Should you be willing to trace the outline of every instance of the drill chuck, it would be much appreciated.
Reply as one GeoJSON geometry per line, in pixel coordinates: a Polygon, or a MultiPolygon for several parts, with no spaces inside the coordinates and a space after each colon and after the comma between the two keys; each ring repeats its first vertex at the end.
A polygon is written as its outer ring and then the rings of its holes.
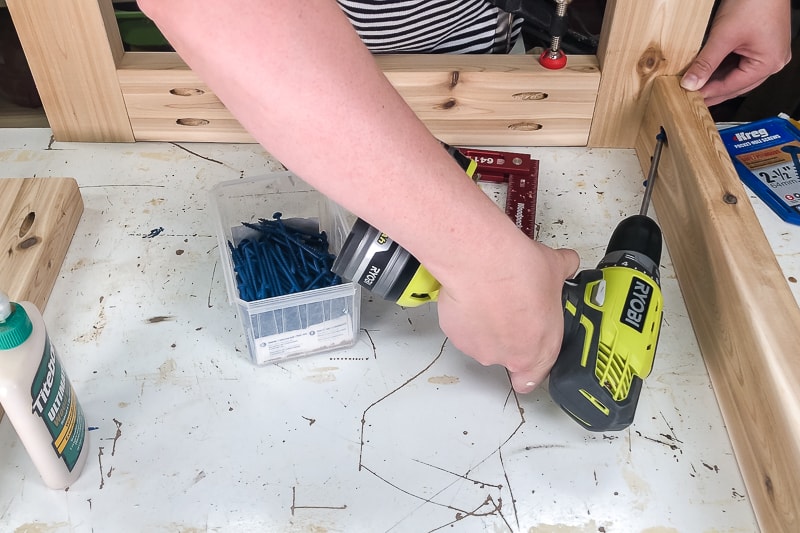
{"type": "Polygon", "coordinates": [[[646,274],[656,282],[660,283],[658,267],[661,258],[662,246],[662,233],[656,222],[646,215],[632,215],[623,220],[616,228],[608,244],[604,258],[598,263],[598,268],[603,268],[612,264],[623,262],[625,255],[634,259],[624,265],[638,270],[646,274]]]}

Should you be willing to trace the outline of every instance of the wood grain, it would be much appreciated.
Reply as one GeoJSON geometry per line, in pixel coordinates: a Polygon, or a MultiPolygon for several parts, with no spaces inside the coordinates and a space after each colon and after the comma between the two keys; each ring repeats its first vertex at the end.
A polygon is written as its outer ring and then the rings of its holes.
{"type": "MultiPolygon", "coordinates": [[[[44,310],[83,210],[83,203],[76,181],[71,178],[0,178],[0,261],[0,288],[14,301],[29,301],[44,310]]],[[[0,407],[0,419],[4,413],[0,407]]]]}
{"type": "Polygon", "coordinates": [[[597,53],[602,75],[594,118],[588,144],[593,147],[629,148],[633,146],[646,108],[652,83],[658,76],[681,74],[688,66],[700,48],[709,19],[714,0],[677,1],[673,0],[610,0],[606,7],[599,48],[597,53]]]}
{"type": "Polygon", "coordinates": [[[648,168],[658,128],[664,126],[668,140],[662,156],[653,199],[684,298],[761,531],[800,532],[800,396],[800,365],[796,337],[800,327],[800,311],[700,95],[681,90],[677,76],[655,79],[646,117],[637,139],[636,149],[644,169],[648,168]]]}
{"type": "Polygon", "coordinates": [[[45,110],[55,138],[60,141],[134,141],[133,135],[116,75],[116,67],[123,54],[122,44],[110,1],[104,0],[74,0],[53,2],[49,0],[8,0],[7,4],[37,86],[45,110]]]}
{"type": "MultiPolygon", "coordinates": [[[[586,145],[600,78],[595,56],[578,56],[571,58],[566,70],[555,72],[542,68],[533,56],[389,55],[375,58],[389,80],[419,117],[436,136],[449,143],[498,146],[535,145],[586,145]]],[[[128,53],[123,57],[118,75],[136,140],[254,142],[249,134],[241,127],[208,87],[197,78],[175,54],[153,53],[128,53]]]]}
{"type": "Polygon", "coordinates": [[[0,286],[12,299],[30,301],[41,309],[45,307],[83,210],[83,203],[76,181],[72,178],[0,178],[0,268],[0,286]]]}

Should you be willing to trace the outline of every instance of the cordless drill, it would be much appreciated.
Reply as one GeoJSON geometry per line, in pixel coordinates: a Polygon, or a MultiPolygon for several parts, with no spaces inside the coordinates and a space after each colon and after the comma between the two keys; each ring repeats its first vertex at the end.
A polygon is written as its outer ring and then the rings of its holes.
{"type": "MultiPolygon", "coordinates": [[[[640,213],[624,219],[614,231],[604,256],[595,269],[585,270],[565,282],[562,293],[564,312],[564,335],[560,352],[549,378],[549,394],[563,410],[585,428],[594,431],[618,431],[632,424],[642,384],[652,368],[662,317],[662,299],[658,266],[661,257],[662,241],[660,228],[646,213],[664,138],[663,131],[659,136],[640,213]]],[[[440,286],[437,280],[410,254],[385,234],[358,218],[331,270],[343,278],[353,280],[382,298],[410,307],[436,300],[440,286]]],[[[471,177],[474,168],[456,150],[446,147],[471,177]]]]}
{"type": "Polygon", "coordinates": [[[662,234],[656,222],[646,215],[659,161],[666,138],[663,128],[658,136],[640,213],[626,218],[615,228],[604,256],[595,269],[581,271],[575,278],[566,281],[562,293],[565,327],[561,350],[549,376],[549,391],[552,398],[564,411],[585,428],[594,431],[617,431],[627,428],[633,421],[643,381],[652,370],[663,312],[663,299],[660,288],[659,264],[662,250],[662,234]]]}

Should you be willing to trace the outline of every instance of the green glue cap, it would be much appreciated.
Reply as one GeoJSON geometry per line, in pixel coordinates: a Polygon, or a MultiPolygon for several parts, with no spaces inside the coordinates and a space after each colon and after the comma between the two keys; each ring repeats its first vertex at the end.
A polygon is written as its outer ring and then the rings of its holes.
{"type": "Polygon", "coordinates": [[[32,332],[33,326],[31,321],[23,307],[15,303],[10,302],[9,298],[6,293],[0,291],[0,350],[10,350],[20,345],[26,341],[32,332]]]}

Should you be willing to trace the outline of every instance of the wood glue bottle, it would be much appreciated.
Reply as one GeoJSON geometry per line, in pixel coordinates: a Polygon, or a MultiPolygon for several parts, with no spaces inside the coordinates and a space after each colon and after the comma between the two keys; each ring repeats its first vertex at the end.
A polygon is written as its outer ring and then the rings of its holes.
{"type": "Polygon", "coordinates": [[[68,487],[79,477],[88,453],[88,431],[83,412],[54,347],[50,343],[41,312],[30,302],[16,303],[10,302],[8,296],[0,290],[0,403],[45,483],[49,488],[60,489],[68,487]]]}

